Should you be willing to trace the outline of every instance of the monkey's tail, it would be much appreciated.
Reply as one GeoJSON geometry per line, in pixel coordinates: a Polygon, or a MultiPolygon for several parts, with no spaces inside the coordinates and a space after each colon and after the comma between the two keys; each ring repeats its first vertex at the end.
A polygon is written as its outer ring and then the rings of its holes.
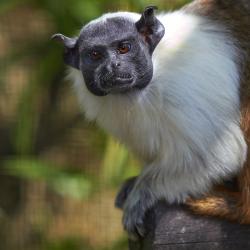
{"type": "Polygon", "coordinates": [[[191,210],[193,213],[208,216],[217,217],[228,220],[232,221],[236,221],[243,224],[250,224],[250,207],[246,207],[245,204],[240,201],[240,192],[222,192],[218,193],[212,194],[201,199],[191,199],[186,202],[186,204],[191,210]]]}

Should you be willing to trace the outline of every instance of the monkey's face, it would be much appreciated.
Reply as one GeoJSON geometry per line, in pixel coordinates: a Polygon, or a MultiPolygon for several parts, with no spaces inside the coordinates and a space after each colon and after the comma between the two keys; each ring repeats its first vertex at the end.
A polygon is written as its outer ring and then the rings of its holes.
{"type": "Polygon", "coordinates": [[[151,55],[147,44],[139,34],[134,23],[123,18],[114,17],[106,20],[107,21],[89,25],[82,30],[79,40],[80,70],[82,71],[85,82],[89,90],[96,95],[105,95],[111,93],[122,93],[143,88],[149,83],[152,77],[153,68],[152,64],[151,55]]]}
{"type": "Polygon", "coordinates": [[[156,46],[164,35],[164,27],[153,14],[154,7],[147,7],[139,21],[135,21],[130,17],[131,13],[114,14],[108,15],[89,23],[82,29],[79,37],[75,39],[68,38],[61,35],[54,35],[65,43],[65,62],[70,65],[81,70],[86,85],[89,91],[98,96],[103,96],[108,94],[127,93],[136,90],[145,88],[151,81],[153,73],[152,54],[156,46]]]}

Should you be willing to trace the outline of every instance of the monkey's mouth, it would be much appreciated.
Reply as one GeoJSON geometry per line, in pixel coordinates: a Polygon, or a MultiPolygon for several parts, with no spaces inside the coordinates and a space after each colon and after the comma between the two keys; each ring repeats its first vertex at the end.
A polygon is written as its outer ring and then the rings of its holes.
{"type": "Polygon", "coordinates": [[[133,87],[134,79],[134,78],[131,74],[127,73],[120,73],[112,74],[114,73],[109,73],[100,79],[100,88],[104,90],[109,93],[114,93],[127,91],[133,87]]]}

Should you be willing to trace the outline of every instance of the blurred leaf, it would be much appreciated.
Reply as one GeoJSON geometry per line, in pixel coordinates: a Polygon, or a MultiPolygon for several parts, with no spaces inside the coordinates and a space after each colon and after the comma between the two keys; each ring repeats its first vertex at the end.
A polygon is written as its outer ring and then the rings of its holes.
{"type": "Polygon", "coordinates": [[[72,5],[72,14],[74,14],[81,22],[86,21],[93,19],[93,17],[98,17],[100,14],[101,16],[101,11],[100,2],[98,1],[93,0],[91,1],[87,1],[83,4],[82,0],[78,0],[80,1],[76,1],[74,5],[72,5]]]}
{"type": "Polygon", "coordinates": [[[122,176],[128,161],[128,152],[126,149],[111,138],[109,138],[107,144],[103,162],[103,168],[101,177],[105,184],[106,183],[113,183],[117,180],[116,179],[122,176]]]}
{"type": "Polygon", "coordinates": [[[77,199],[82,199],[88,197],[91,191],[91,182],[88,180],[83,176],[75,174],[75,175],[64,174],[60,174],[60,176],[56,178],[52,184],[55,190],[62,195],[70,196],[71,197],[77,199]]]}
{"type": "Polygon", "coordinates": [[[91,181],[85,175],[77,173],[71,173],[64,170],[59,169],[49,164],[43,162],[37,159],[28,158],[26,159],[11,159],[4,162],[4,166],[9,174],[34,181],[35,180],[46,181],[48,185],[54,189],[54,190],[62,195],[66,195],[78,199],[86,198],[92,190],[91,181]]]}
{"type": "Polygon", "coordinates": [[[32,153],[34,142],[35,137],[34,135],[36,126],[35,125],[36,118],[38,114],[35,111],[36,106],[30,104],[34,103],[34,99],[36,96],[37,90],[37,86],[31,82],[25,89],[23,92],[18,109],[19,109],[18,116],[19,118],[16,124],[15,130],[13,134],[14,138],[13,139],[15,145],[14,146],[18,154],[28,154],[32,153]]]}
{"type": "Polygon", "coordinates": [[[91,250],[91,249],[89,245],[81,241],[83,240],[72,238],[66,238],[61,240],[55,241],[50,241],[46,243],[43,249],[46,250],[91,250]]]}
{"type": "Polygon", "coordinates": [[[107,142],[106,149],[104,156],[102,171],[101,176],[103,183],[109,185],[116,184],[120,184],[122,180],[124,180],[125,177],[138,174],[138,162],[135,161],[130,155],[127,149],[111,137],[109,137],[107,142]]]}
{"type": "Polygon", "coordinates": [[[128,240],[126,236],[122,237],[116,241],[110,246],[104,248],[101,250],[127,250],[128,248],[128,240]]]}
{"type": "MultiPolygon", "coordinates": [[[[21,1],[19,0],[1,0],[0,3],[0,14],[4,13],[8,11],[13,8],[19,4],[20,4],[21,1]]],[[[25,1],[26,0],[23,0],[23,4],[25,1]]]]}

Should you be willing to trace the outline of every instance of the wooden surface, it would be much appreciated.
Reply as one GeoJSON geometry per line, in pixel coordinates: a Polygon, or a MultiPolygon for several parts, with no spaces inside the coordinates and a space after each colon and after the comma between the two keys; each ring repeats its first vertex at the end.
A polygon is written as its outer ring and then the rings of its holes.
{"type": "Polygon", "coordinates": [[[250,226],[236,224],[216,219],[192,215],[184,206],[169,206],[162,202],[160,202],[156,207],[147,213],[145,224],[148,232],[146,237],[137,242],[129,241],[129,249],[132,250],[246,250],[250,249],[250,226]]]}

